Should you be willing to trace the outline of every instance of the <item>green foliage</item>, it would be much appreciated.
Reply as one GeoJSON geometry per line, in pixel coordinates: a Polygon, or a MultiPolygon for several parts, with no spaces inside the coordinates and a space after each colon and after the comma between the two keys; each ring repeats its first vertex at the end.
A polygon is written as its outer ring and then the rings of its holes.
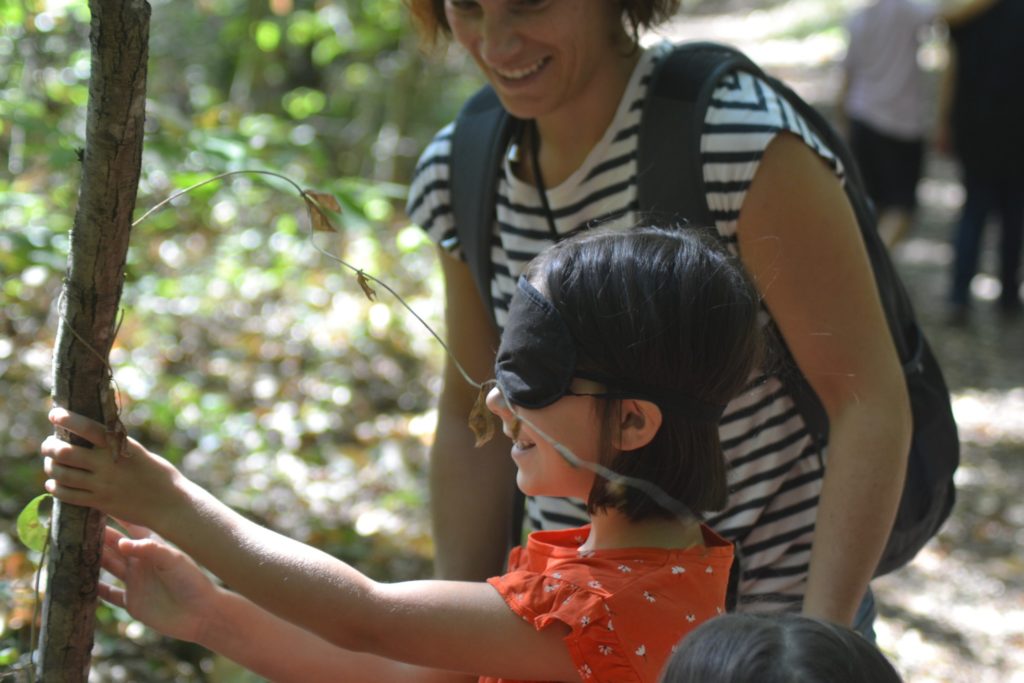
{"type": "Polygon", "coordinates": [[[50,494],[41,494],[30,501],[18,516],[17,521],[17,532],[19,540],[30,549],[39,553],[43,553],[46,543],[49,530],[48,523],[43,521],[40,516],[40,507],[42,503],[52,501],[50,494]]]}
{"type": "MultiPolygon", "coordinates": [[[[405,187],[419,151],[477,83],[456,63],[423,58],[400,0],[195,0],[153,0],[145,146],[136,216],[185,186],[227,171],[265,168],[338,198],[342,208],[339,232],[311,235],[303,203],[289,185],[260,176],[235,175],[177,199],[135,227],[125,272],[124,316],[111,359],[128,431],[253,518],[352,561],[380,579],[423,576],[429,561],[423,479],[441,361],[440,347],[383,291],[376,302],[367,301],[352,274],[319,254],[310,241],[389,283],[436,328],[441,329],[439,284],[431,246],[402,216],[405,187]]],[[[0,666],[28,657],[32,575],[40,556],[14,542],[17,513],[43,489],[38,447],[46,433],[57,304],[75,210],[90,70],[88,6],[85,1],[0,0],[0,666]]],[[[100,680],[197,680],[210,655],[187,644],[170,643],[139,627],[124,611],[102,607],[94,670],[100,680]]]]}

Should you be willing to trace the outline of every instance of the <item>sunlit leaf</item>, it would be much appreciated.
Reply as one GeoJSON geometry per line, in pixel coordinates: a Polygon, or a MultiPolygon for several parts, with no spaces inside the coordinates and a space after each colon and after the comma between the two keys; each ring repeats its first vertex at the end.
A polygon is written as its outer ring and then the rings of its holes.
{"type": "Polygon", "coordinates": [[[0,666],[8,666],[13,664],[19,659],[20,654],[16,647],[9,647],[0,650],[0,666]]]}
{"type": "Polygon", "coordinates": [[[48,534],[48,526],[40,518],[40,505],[45,501],[52,499],[51,495],[47,493],[38,496],[28,503],[18,516],[17,521],[17,529],[18,537],[24,545],[38,552],[43,552],[48,534]]]}

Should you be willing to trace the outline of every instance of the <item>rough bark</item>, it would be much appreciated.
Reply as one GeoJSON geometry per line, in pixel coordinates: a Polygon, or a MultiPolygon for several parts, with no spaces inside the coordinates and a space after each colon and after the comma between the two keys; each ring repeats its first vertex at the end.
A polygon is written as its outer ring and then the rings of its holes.
{"type": "MultiPolygon", "coordinates": [[[[118,311],[141,164],[145,106],[150,7],[144,0],[91,0],[91,62],[85,148],[82,157],[82,178],[62,296],[54,362],[54,403],[107,424],[110,430],[119,423],[107,358],[116,334],[118,311]]],[[[51,533],[47,588],[43,611],[39,680],[48,683],[76,683],[87,681],[92,646],[104,517],[99,511],[56,503],[51,533]]]]}

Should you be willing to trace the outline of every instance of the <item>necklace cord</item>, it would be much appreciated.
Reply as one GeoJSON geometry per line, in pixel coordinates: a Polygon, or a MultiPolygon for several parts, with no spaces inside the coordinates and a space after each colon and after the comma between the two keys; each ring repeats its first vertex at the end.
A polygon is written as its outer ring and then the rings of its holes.
{"type": "Polygon", "coordinates": [[[540,144],[539,133],[535,119],[528,122],[531,148],[531,163],[535,186],[538,192],[544,211],[551,237],[554,242],[558,242],[560,238],[556,226],[553,212],[548,201],[546,186],[544,182],[540,167],[539,158],[540,144]]]}

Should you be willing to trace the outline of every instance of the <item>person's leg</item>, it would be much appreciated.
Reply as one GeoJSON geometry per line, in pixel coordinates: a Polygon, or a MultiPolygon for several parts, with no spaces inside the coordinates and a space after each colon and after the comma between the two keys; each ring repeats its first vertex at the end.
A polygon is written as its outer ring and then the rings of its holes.
{"type": "Polygon", "coordinates": [[[993,202],[991,184],[965,172],[964,177],[965,201],[953,236],[954,257],[950,298],[955,313],[966,311],[970,300],[970,283],[977,272],[983,234],[986,220],[993,202]]]}
{"type": "Polygon", "coordinates": [[[878,231],[887,247],[891,248],[903,239],[910,229],[917,205],[916,190],[923,167],[924,139],[901,139],[876,132],[874,141],[875,165],[872,171],[874,178],[873,198],[878,210],[878,231]]]}
{"type": "Polygon", "coordinates": [[[888,164],[889,208],[880,218],[879,229],[887,246],[893,247],[905,237],[913,223],[917,207],[916,191],[923,171],[925,144],[924,138],[908,139],[890,139],[886,141],[889,151],[890,163],[888,164]]]}
{"type": "Polygon", "coordinates": [[[1000,278],[1002,289],[999,300],[999,308],[1006,313],[1019,312],[1022,306],[1019,294],[1022,241],[1024,241],[1024,179],[1010,178],[1000,188],[1001,237],[1000,242],[1000,278]]]}
{"type": "Polygon", "coordinates": [[[875,206],[876,210],[881,210],[884,205],[884,179],[880,177],[880,172],[884,170],[884,165],[880,163],[878,144],[878,134],[868,125],[856,119],[849,119],[849,146],[860,174],[866,193],[875,206]]]}
{"type": "Polygon", "coordinates": [[[903,207],[890,207],[879,213],[878,224],[878,231],[885,245],[891,249],[904,238],[909,231],[913,221],[912,211],[903,207]]]}

